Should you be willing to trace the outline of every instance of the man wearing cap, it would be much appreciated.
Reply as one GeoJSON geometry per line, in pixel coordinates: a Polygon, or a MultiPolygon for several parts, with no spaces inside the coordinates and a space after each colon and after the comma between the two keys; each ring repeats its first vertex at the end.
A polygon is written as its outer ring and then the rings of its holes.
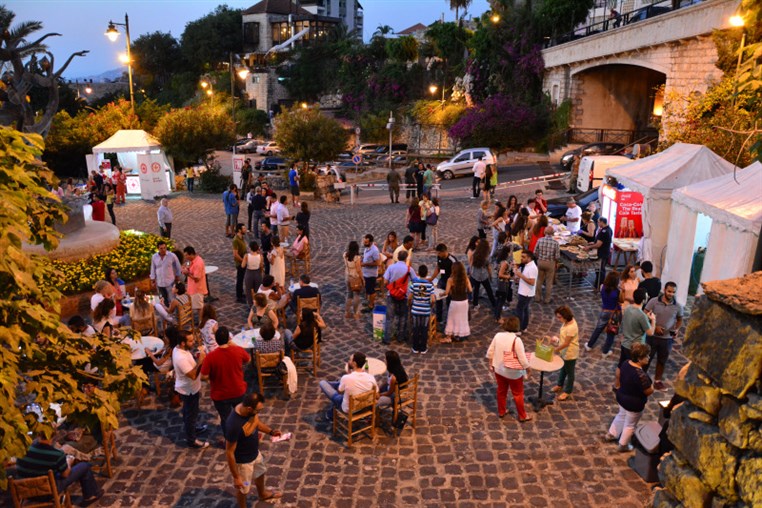
{"type": "Polygon", "coordinates": [[[574,199],[570,197],[567,201],[567,210],[562,220],[566,222],[567,230],[573,234],[577,232],[580,228],[580,224],[582,212],[581,208],[577,205],[574,199]]]}
{"type": "Polygon", "coordinates": [[[536,286],[537,296],[538,300],[546,303],[550,303],[552,295],[552,291],[556,268],[556,264],[560,257],[560,248],[558,243],[553,239],[554,229],[549,226],[545,228],[544,237],[537,241],[534,252],[538,268],[538,273],[536,286]],[[545,297],[543,301],[542,294],[543,281],[545,284],[545,297]]]}

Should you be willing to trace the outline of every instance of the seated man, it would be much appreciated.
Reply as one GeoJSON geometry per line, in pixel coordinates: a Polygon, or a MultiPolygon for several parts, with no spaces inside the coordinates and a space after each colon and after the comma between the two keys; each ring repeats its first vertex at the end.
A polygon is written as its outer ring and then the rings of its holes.
{"type": "Polygon", "coordinates": [[[319,289],[312,286],[310,276],[306,274],[302,274],[299,278],[299,287],[294,291],[291,303],[291,310],[296,313],[297,301],[300,298],[313,298],[320,295],[319,289]]]}
{"type": "Polygon", "coordinates": [[[91,470],[91,464],[87,462],[81,462],[71,467],[63,451],[53,446],[52,439],[46,438],[41,433],[37,440],[33,442],[25,456],[17,461],[17,470],[20,477],[25,478],[32,478],[47,475],[47,470],[52,470],[55,476],[58,490],[62,493],[75,482],[79,482],[81,487],[84,499],[80,506],[88,506],[101,498],[104,492],[98,485],[91,470]]]}
{"type": "Polygon", "coordinates": [[[333,412],[334,408],[338,408],[345,413],[349,411],[349,399],[351,396],[361,394],[372,389],[379,391],[375,378],[363,369],[366,363],[366,355],[360,352],[356,352],[350,357],[348,365],[348,372],[338,382],[320,381],[320,387],[324,394],[331,400],[332,404],[331,409],[325,414],[326,420],[331,421],[333,418],[333,412]]]}
{"type": "Polygon", "coordinates": [[[275,278],[271,275],[265,275],[262,283],[257,292],[267,295],[268,299],[274,302],[277,309],[281,309],[286,306],[290,298],[289,293],[279,285],[275,283],[275,278]]]}

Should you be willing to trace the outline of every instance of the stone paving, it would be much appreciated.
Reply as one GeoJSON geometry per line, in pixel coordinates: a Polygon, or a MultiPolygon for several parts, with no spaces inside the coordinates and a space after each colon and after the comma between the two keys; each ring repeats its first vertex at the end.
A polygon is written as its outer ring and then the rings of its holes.
{"type": "MultiPolygon", "coordinates": [[[[471,338],[463,343],[434,345],[426,356],[412,355],[408,347],[394,343],[408,372],[420,374],[418,425],[416,430],[406,429],[398,439],[380,432],[374,443],[364,438],[350,450],[331,436],[329,423],[321,421],[326,402],[317,385],[319,380],[300,372],[298,393],[288,401],[271,396],[261,417],[270,426],[295,435],[291,441],[261,445],[268,465],[266,484],[285,493],[279,504],[291,506],[643,506],[651,499],[651,488],[627,466],[628,454],[618,454],[601,437],[618,408],[610,390],[617,352],[604,360],[599,349],[587,354],[583,348],[572,399],[543,409],[530,423],[518,424],[514,414],[502,420],[496,414],[495,383],[487,368],[486,350],[497,328],[485,308],[473,313],[471,338]]],[[[180,410],[170,409],[164,397],[139,411],[126,407],[117,437],[120,457],[113,480],[100,479],[108,492],[98,506],[235,506],[234,492],[223,450],[217,445],[202,451],[185,449],[180,410]]],[[[344,320],[344,288],[341,254],[349,241],[370,232],[382,240],[389,230],[404,231],[404,206],[386,203],[386,192],[381,192],[376,204],[350,205],[312,203],[313,280],[320,284],[328,328],[323,344],[319,378],[338,379],[348,356],[357,350],[382,359],[385,347],[372,341],[369,314],[361,322],[344,320]]],[[[208,277],[221,322],[235,331],[244,323],[247,309],[234,301],[234,272],[230,241],[223,234],[224,217],[219,196],[178,194],[169,201],[175,217],[173,235],[179,248],[192,244],[207,263],[221,269],[208,277]]],[[[443,199],[439,236],[460,259],[473,228],[477,202],[461,197],[443,199]]],[[[566,299],[565,289],[555,295],[555,304],[568,303],[575,313],[583,340],[589,336],[598,313],[599,299],[589,290],[575,292],[574,299],[566,299]]],[[[116,210],[119,227],[157,231],[155,204],[132,200],[116,210]]],[[[533,303],[527,343],[532,347],[534,337],[558,332],[559,325],[552,315],[554,306],[533,303]]],[[[221,434],[206,384],[203,389],[201,419],[210,425],[205,438],[214,443],[221,434]]],[[[668,398],[671,393],[658,393],[649,400],[644,420],[655,419],[658,401],[668,398]]],[[[676,351],[664,377],[671,379],[685,360],[676,351]]],[[[528,396],[536,394],[539,376],[536,372],[525,385],[528,396]]],[[[425,259],[432,267],[434,254],[415,254],[415,265],[425,259]]],[[[557,377],[554,373],[545,380],[547,390],[557,377]]],[[[250,505],[256,504],[256,495],[250,495],[250,505]]]]}

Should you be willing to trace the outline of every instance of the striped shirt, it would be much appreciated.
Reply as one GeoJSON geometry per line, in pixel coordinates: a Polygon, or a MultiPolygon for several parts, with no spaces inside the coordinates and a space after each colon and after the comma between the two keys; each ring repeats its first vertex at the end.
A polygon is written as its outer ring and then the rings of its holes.
{"type": "Polygon", "coordinates": [[[47,475],[47,470],[52,470],[58,477],[69,468],[66,460],[66,456],[64,452],[50,445],[34,442],[30,447],[26,455],[22,458],[18,459],[16,466],[20,476],[25,478],[29,478],[47,475]]]}
{"type": "Polygon", "coordinates": [[[413,298],[411,313],[414,315],[430,315],[431,311],[431,297],[434,292],[434,287],[432,283],[425,279],[415,278],[410,286],[410,290],[413,298]]]}

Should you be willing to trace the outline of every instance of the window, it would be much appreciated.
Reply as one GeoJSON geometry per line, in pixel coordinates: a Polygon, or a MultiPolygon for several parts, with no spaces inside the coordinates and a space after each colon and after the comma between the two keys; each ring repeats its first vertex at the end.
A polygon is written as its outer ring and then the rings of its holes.
{"type": "Polygon", "coordinates": [[[467,152],[457,157],[453,162],[461,162],[469,160],[471,155],[471,152],[467,152]]]}
{"type": "Polygon", "coordinates": [[[260,40],[260,24],[257,22],[248,22],[243,24],[243,43],[245,47],[255,48],[259,46],[260,40]]]}
{"type": "Polygon", "coordinates": [[[473,153],[473,159],[477,160],[483,158],[481,157],[486,157],[486,154],[487,153],[478,151],[473,153]]]}

